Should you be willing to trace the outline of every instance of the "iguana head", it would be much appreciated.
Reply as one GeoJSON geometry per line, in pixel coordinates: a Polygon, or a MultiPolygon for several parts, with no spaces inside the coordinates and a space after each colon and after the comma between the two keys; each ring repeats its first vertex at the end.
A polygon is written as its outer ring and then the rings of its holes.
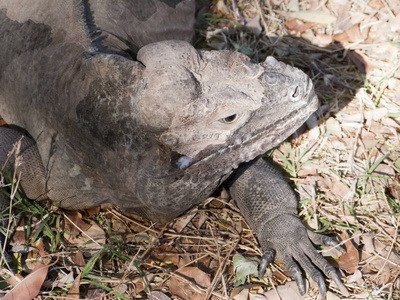
{"type": "Polygon", "coordinates": [[[248,161],[277,145],[285,139],[307,120],[310,114],[317,109],[317,101],[311,81],[305,73],[269,57],[262,63],[258,64],[250,62],[249,58],[237,52],[219,51],[211,51],[197,52],[189,43],[178,41],[168,41],[148,45],[142,48],[137,59],[145,65],[142,76],[145,86],[145,91],[139,105],[143,121],[148,129],[153,132],[161,144],[178,154],[174,162],[178,168],[184,169],[215,157],[226,157],[226,162],[234,168],[241,162],[248,161]]]}

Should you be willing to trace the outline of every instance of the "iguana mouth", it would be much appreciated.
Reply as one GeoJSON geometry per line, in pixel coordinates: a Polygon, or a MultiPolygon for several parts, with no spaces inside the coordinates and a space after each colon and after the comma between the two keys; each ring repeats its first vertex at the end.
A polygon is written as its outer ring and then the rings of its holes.
{"type": "Polygon", "coordinates": [[[311,114],[317,110],[318,106],[318,99],[311,87],[309,93],[308,101],[302,106],[281,118],[272,124],[247,134],[244,138],[236,137],[233,144],[227,146],[212,153],[205,154],[202,158],[201,151],[198,158],[191,160],[187,168],[199,166],[205,164],[210,165],[209,161],[212,160],[223,159],[226,163],[226,171],[230,172],[233,169],[237,168],[240,163],[247,162],[262,154],[278,145],[296,131],[308,118],[311,114]],[[228,154],[229,159],[226,158],[228,154]]]}

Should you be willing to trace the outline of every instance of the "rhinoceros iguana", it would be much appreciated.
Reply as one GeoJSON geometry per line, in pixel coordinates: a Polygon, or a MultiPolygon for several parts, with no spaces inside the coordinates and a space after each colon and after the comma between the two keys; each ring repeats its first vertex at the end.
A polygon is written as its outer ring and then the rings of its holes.
{"type": "MultiPolygon", "coordinates": [[[[225,51],[197,51],[188,42],[192,39],[196,8],[196,0],[117,0],[113,1],[97,0],[0,0],[0,113],[10,126],[0,128],[0,161],[3,165],[13,144],[23,136],[21,154],[23,161],[19,168],[22,191],[32,200],[49,199],[57,205],[67,209],[81,209],[107,202],[116,204],[125,211],[133,212],[156,221],[164,222],[181,214],[210,195],[221,185],[227,187],[248,222],[255,232],[265,253],[260,268],[260,275],[275,257],[279,258],[296,281],[302,294],[305,290],[300,266],[318,283],[323,295],[326,288],[320,270],[342,287],[334,268],[315,250],[313,244],[337,245],[330,238],[308,231],[297,217],[297,198],[281,175],[260,156],[292,134],[318,107],[311,80],[303,72],[269,57],[258,65],[240,53],[225,51]]],[[[12,169],[13,161],[9,160],[5,167],[12,169]]]]}

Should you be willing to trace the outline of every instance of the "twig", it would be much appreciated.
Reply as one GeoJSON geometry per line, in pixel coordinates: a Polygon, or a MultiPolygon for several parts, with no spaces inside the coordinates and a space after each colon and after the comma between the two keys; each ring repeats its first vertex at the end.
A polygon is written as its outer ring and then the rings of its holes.
{"type": "MultiPolygon", "coordinates": [[[[330,80],[338,85],[348,89],[354,93],[356,92],[356,89],[347,85],[344,84],[339,81],[334,79],[335,78],[329,78],[329,80],[330,80]]],[[[322,75],[325,76],[328,74],[326,74],[317,66],[315,62],[312,62],[313,67],[322,75]]]]}

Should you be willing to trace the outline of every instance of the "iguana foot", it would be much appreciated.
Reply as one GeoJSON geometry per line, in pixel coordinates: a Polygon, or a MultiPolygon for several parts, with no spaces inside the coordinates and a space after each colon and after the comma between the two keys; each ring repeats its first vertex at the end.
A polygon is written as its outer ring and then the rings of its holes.
{"type": "Polygon", "coordinates": [[[326,287],[322,273],[326,276],[334,281],[342,293],[346,294],[347,290],[339,278],[334,267],[330,265],[320,253],[316,250],[313,244],[338,247],[341,252],[345,252],[334,240],[329,237],[317,234],[307,229],[296,215],[283,214],[265,224],[265,228],[261,233],[259,239],[265,251],[260,264],[259,271],[259,276],[264,274],[267,265],[275,259],[274,255],[276,252],[276,258],[281,261],[289,274],[295,279],[301,295],[306,294],[306,288],[304,279],[302,273],[302,269],[318,284],[322,298],[325,298],[326,292],[326,287]],[[274,230],[275,226],[279,226],[281,230],[274,230]]]}

